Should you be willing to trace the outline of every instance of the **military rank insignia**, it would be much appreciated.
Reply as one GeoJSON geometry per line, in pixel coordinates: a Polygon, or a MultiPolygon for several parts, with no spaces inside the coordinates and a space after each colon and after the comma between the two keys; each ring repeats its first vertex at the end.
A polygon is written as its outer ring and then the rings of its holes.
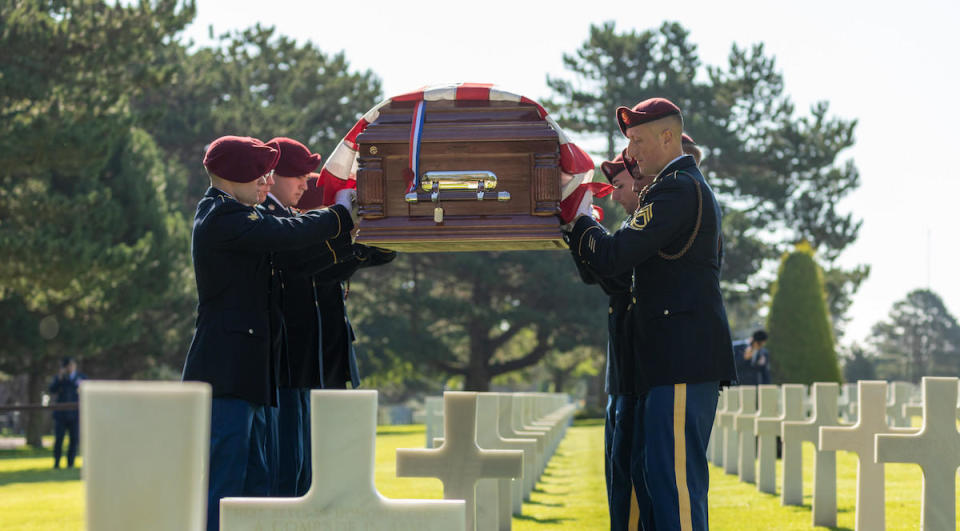
{"type": "Polygon", "coordinates": [[[256,212],[252,212],[248,215],[248,219],[252,221],[255,221],[259,219],[259,217],[256,212]]]}
{"type": "Polygon", "coordinates": [[[654,203],[649,203],[635,211],[629,225],[632,229],[641,230],[652,220],[653,214],[652,207],[654,203]]]}

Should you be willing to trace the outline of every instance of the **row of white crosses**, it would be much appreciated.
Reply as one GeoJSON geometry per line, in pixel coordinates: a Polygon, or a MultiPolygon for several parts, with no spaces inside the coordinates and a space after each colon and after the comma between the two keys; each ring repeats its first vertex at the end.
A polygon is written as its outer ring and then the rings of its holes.
{"type": "Polygon", "coordinates": [[[813,526],[836,526],[836,450],[854,452],[858,457],[858,482],[856,502],[856,530],[884,529],[884,485],[883,462],[917,463],[923,471],[922,529],[955,529],[955,480],[960,461],[960,435],[955,424],[960,413],[958,401],[958,379],[925,377],[922,384],[922,404],[908,404],[913,386],[902,381],[890,386],[884,381],[859,381],[855,389],[847,387],[843,405],[856,421],[854,425],[840,423],[839,417],[849,415],[839,409],[839,386],[834,383],[815,383],[811,389],[809,418],[805,412],[805,386],[788,384],[780,386],[763,385],[728,388],[722,393],[708,455],[713,463],[746,483],[756,483],[759,491],[775,495],[776,436],[783,438],[781,504],[802,506],[803,486],[801,443],[805,440],[814,444],[813,526]],[[910,418],[915,415],[923,416],[922,428],[910,428],[910,418]]]}
{"type": "MultiPolygon", "coordinates": [[[[515,499],[522,499],[527,478],[539,472],[561,439],[574,411],[565,395],[447,392],[444,397],[444,439],[438,448],[427,450],[397,450],[397,476],[439,477],[443,483],[445,500],[401,500],[384,498],[374,486],[377,391],[312,391],[311,395],[312,433],[324,435],[312,439],[313,484],[302,498],[224,498],[220,505],[220,530],[275,529],[382,529],[420,531],[443,530],[510,529],[510,515],[516,511],[515,499]],[[514,427],[524,428],[539,438],[515,438],[514,427]],[[493,488],[477,492],[474,486],[488,478],[493,488]],[[511,430],[504,430],[503,417],[511,430]]],[[[92,531],[114,529],[198,530],[205,528],[211,394],[208,384],[194,383],[85,381],[81,386],[82,443],[85,451],[86,527],[92,531]]]]}

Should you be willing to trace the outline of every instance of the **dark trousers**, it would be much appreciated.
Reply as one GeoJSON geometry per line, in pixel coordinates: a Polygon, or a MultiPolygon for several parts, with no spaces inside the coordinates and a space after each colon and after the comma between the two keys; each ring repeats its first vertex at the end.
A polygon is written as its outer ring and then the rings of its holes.
{"type": "Polygon", "coordinates": [[[310,389],[305,389],[301,413],[301,421],[303,426],[303,430],[302,434],[303,438],[304,456],[302,472],[298,478],[297,495],[301,496],[305,495],[312,483],[312,454],[313,448],[311,440],[312,425],[311,414],[310,389]]]}
{"type": "Polygon", "coordinates": [[[305,388],[279,389],[279,407],[277,420],[278,440],[278,483],[274,495],[284,497],[302,496],[309,486],[310,463],[309,422],[309,389],[305,388]]]}
{"type": "Polygon", "coordinates": [[[78,415],[74,412],[66,412],[69,414],[63,415],[54,415],[55,433],[55,438],[53,450],[54,460],[54,468],[59,468],[59,464],[62,453],[62,447],[65,434],[69,434],[69,438],[67,452],[67,467],[73,467],[78,447],[79,428],[78,415]]]}
{"type": "MultiPolygon", "coordinates": [[[[268,484],[267,491],[267,496],[274,496],[278,495],[279,487],[279,466],[280,456],[279,423],[280,407],[265,406],[264,413],[266,428],[265,451],[265,460],[267,472],[267,480],[268,484]]],[[[281,404],[278,397],[278,406],[281,404]]]]}
{"type": "Polygon", "coordinates": [[[708,498],[709,478],[706,450],[714,420],[719,390],[719,382],[652,387],[645,396],[641,397],[639,406],[642,410],[644,450],[643,465],[644,477],[651,502],[652,520],[657,530],[708,530],[708,498]]]}
{"type": "Polygon", "coordinates": [[[241,399],[216,398],[212,399],[211,424],[210,478],[209,476],[207,531],[219,531],[219,500],[225,497],[260,497],[269,495],[269,481],[266,463],[266,449],[267,429],[264,408],[241,399]]]}
{"type": "Polygon", "coordinates": [[[605,470],[610,521],[610,527],[612,531],[636,529],[652,529],[650,500],[643,477],[643,422],[639,397],[624,395],[609,395],[607,404],[605,430],[605,470]]]}

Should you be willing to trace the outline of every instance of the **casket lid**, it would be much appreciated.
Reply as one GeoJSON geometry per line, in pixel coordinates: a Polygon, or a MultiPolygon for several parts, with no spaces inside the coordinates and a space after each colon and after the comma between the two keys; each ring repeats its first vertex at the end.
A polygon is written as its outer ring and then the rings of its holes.
{"type": "MultiPolygon", "coordinates": [[[[454,142],[551,140],[559,142],[559,134],[540,116],[538,106],[522,102],[484,101],[471,100],[461,101],[429,101],[425,105],[423,133],[420,142],[454,142]]],[[[380,109],[379,117],[357,137],[357,144],[384,143],[409,143],[411,124],[417,102],[395,101],[380,109]]]]}

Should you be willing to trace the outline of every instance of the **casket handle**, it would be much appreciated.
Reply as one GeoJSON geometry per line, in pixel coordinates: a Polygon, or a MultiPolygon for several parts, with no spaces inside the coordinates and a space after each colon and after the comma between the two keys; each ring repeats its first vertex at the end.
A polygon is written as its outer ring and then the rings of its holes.
{"type": "Polygon", "coordinates": [[[497,177],[493,172],[485,170],[469,171],[433,171],[425,172],[420,180],[420,190],[405,194],[405,200],[409,203],[415,203],[428,199],[432,202],[436,203],[442,200],[470,200],[474,198],[478,201],[489,200],[510,201],[510,194],[506,191],[495,192],[498,181],[497,177]]]}

